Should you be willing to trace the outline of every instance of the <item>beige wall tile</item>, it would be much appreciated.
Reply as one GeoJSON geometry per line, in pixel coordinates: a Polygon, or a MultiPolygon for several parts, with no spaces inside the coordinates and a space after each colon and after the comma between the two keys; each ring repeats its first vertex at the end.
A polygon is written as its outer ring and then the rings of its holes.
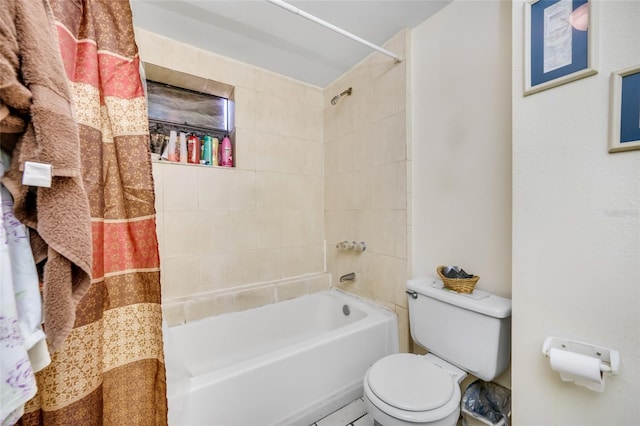
{"type": "MultiPolygon", "coordinates": [[[[409,177],[407,164],[406,97],[406,66],[396,64],[381,55],[373,54],[325,90],[324,128],[325,146],[325,234],[327,241],[327,269],[331,273],[334,286],[396,309],[396,302],[402,309],[406,303],[401,296],[407,275],[408,241],[407,234],[408,224],[407,181],[409,177]],[[364,240],[369,247],[362,253],[335,249],[335,243],[344,240],[364,240]],[[331,98],[349,86],[353,87],[353,95],[341,99],[335,107],[328,104],[331,98]],[[354,282],[338,283],[339,276],[354,271],[357,278],[354,282]]],[[[398,43],[403,51],[407,40],[404,31],[398,43]]]]}
{"type": "Polygon", "coordinates": [[[397,87],[396,88],[395,74],[392,69],[382,74],[374,80],[372,106],[373,104],[373,118],[375,121],[379,121],[395,113],[395,99],[398,94],[396,93],[397,87]]]}
{"type": "MultiPolygon", "coordinates": [[[[323,154],[324,142],[306,142],[305,149],[305,155],[302,161],[303,165],[302,166],[305,175],[318,176],[324,176],[324,156],[323,154]]],[[[320,199],[324,199],[321,196],[320,199]]]]}
{"type": "Polygon", "coordinates": [[[326,185],[325,189],[326,209],[331,210],[351,210],[356,208],[357,206],[354,199],[354,195],[357,192],[353,189],[354,185],[353,173],[336,176],[326,176],[326,185]]]}
{"type": "Polygon", "coordinates": [[[279,285],[276,287],[277,297],[277,301],[283,301],[288,300],[302,296],[308,294],[307,283],[304,279],[299,281],[296,281],[279,285]]]}
{"type": "Polygon", "coordinates": [[[251,210],[255,211],[256,207],[256,192],[255,171],[233,170],[227,172],[224,198],[225,196],[228,200],[228,205],[230,210],[251,210]]]}
{"type": "Polygon", "coordinates": [[[210,296],[206,296],[185,302],[185,313],[186,321],[194,321],[212,316],[233,312],[235,311],[235,299],[233,295],[225,294],[227,295],[210,296]]]}
{"type": "Polygon", "coordinates": [[[302,210],[303,208],[302,204],[301,191],[304,176],[295,174],[281,174],[279,179],[280,183],[279,193],[280,201],[280,207],[284,210],[302,210]]]}
{"type": "Polygon", "coordinates": [[[163,301],[167,301],[201,292],[202,288],[200,280],[200,273],[199,260],[197,256],[190,257],[168,258],[164,260],[163,273],[163,301]]]}
{"type": "Polygon", "coordinates": [[[232,288],[241,285],[257,282],[257,250],[245,251],[238,250],[233,252],[229,251],[221,255],[223,260],[220,277],[222,282],[226,288],[232,288]]]}
{"type": "Polygon", "coordinates": [[[325,235],[329,248],[335,248],[335,244],[341,241],[348,240],[352,240],[356,238],[354,232],[356,225],[356,210],[325,210],[325,222],[326,226],[325,235]]]}
{"type": "Polygon", "coordinates": [[[255,92],[254,100],[255,104],[255,114],[256,118],[255,129],[259,131],[276,134],[280,134],[282,115],[280,110],[278,107],[280,104],[280,99],[276,96],[271,94],[260,92],[255,92]]]}
{"type": "Polygon", "coordinates": [[[371,174],[371,182],[373,183],[376,193],[373,199],[373,208],[378,209],[406,210],[407,206],[406,179],[406,162],[402,161],[400,162],[389,163],[376,168],[375,173],[371,174]]]}
{"type": "Polygon", "coordinates": [[[198,182],[197,175],[198,167],[178,164],[166,164],[162,164],[163,169],[163,198],[164,210],[168,212],[173,211],[195,211],[198,207],[198,182]]]}
{"type": "Polygon", "coordinates": [[[177,303],[162,303],[162,309],[163,319],[167,324],[169,326],[184,324],[186,320],[185,313],[184,304],[182,301],[177,303]]]}
{"type": "Polygon", "coordinates": [[[259,72],[256,74],[255,85],[255,90],[266,94],[275,95],[279,97],[283,96],[284,86],[284,82],[285,78],[274,73],[270,72],[259,72]]]}
{"type": "Polygon", "coordinates": [[[313,293],[323,291],[325,291],[329,289],[331,285],[331,274],[326,274],[315,275],[307,279],[307,288],[309,293],[313,293]]]}
{"type": "Polygon", "coordinates": [[[257,251],[255,263],[256,269],[256,282],[264,282],[277,280],[283,278],[280,267],[281,263],[281,248],[273,248],[271,249],[260,249],[257,251]]]}
{"type": "Polygon", "coordinates": [[[298,197],[300,209],[303,211],[324,211],[324,179],[322,176],[310,175],[299,176],[300,192],[298,197]]]}
{"type": "Polygon", "coordinates": [[[282,246],[285,247],[299,246],[304,244],[303,237],[304,228],[303,221],[303,215],[301,211],[297,210],[286,210],[282,212],[281,218],[282,246]]]}
{"type": "MultiPolygon", "coordinates": [[[[359,129],[352,134],[353,142],[353,169],[358,170],[371,167],[374,163],[373,161],[374,155],[378,155],[375,151],[380,143],[382,143],[380,137],[374,130],[374,126],[370,125],[363,128],[359,129]]],[[[392,145],[394,141],[385,141],[392,145]]]]}
{"type": "Polygon", "coordinates": [[[241,142],[235,144],[235,152],[234,163],[237,169],[252,170],[256,169],[257,154],[256,152],[257,146],[257,134],[254,130],[242,128],[236,128],[236,139],[241,142]]]}
{"type": "Polygon", "coordinates": [[[358,130],[369,127],[374,121],[373,119],[374,115],[374,91],[372,87],[359,85],[357,87],[357,93],[353,92],[358,96],[352,95],[353,99],[349,99],[353,104],[353,126],[354,130],[358,130]]]}
{"type": "Polygon", "coordinates": [[[398,318],[399,344],[399,348],[400,352],[410,352],[410,341],[409,316],[407,309],[396,305],[395,310],[398,318]]]}
{"type": "Polygon", "coordinates": [[[242,210],[228,213],[223,221],[225,227],[227,228],[226,233],[227,237],[226,242],[226,251],[243,253],[250,252],[255,252],[257,246],[256,229],[257,231],[256,214],[255,210],[250,211],[242,210]]]}
{"type": "Polygon", "coordinates": [[[303,245],[316,245],[323,244],[324,238],[324,212],[320,210],[314,211],[303,211],[301,220],[302,224],[302,230],[300,239],[303,245]]]}
{"type": "Polygon", "coordinates": [[[280,209],[271,209],[269,210],[258,210],[256,216],[256,241],[257,249],[275,249],[281,247],[283,238],[282,233],[282,213],[280,209]]]}
{"type": "Polygon", "coordinates": [[[349,195],[351,202],[355,209],[369,209],[376,208],[376,204],[381,203],[380,197],[381,197],[379,180],[378,177],[378,170],[370,167],[357,170],[351,173],[348,179],[352,180],[353,189],[353,193],[349,195]]]}
{"type": "Polygon", "coordinates": [[[406,117],[404,112],[393,114],[374,124],[374,131],[375,137],[370,140],[370,145],[372,149],[372,164],[379,165],[391,162],[402,161],[407,159],[406,152],[406,144],[402,142],[406,141],[406,117]]]}
{"type": "Polygon", "coordinates": [[[323,106],[324,102],[323,98],[324,96],[323,90],[319,88],[305,85],[300,89],[299,98],[300,102],[304,104],[321,108],[323,106]]]}
{"type": "Polygon", "coordinates": [[[311,272],[320,272],[323,270],[322,257],[322,245],[310,246],[286,247],[282,248],[281,266],[282,276],[296,276],[311,272]]]}
{"type": "MultiPolygon", "coordinates": [[[[230,287],[224,280],[224,270],[227,266],[228,258],[225,253],[202,253],[198,258],[198,265],[200,272],[202,292],[209,292],[228,289],[230,287]]],[[[193,296],[193,294],[189,294],[188,296],[193,296]]]]}
{"type": "Polygon", "coordinates": [[[355,133],[349,133],[325,144],[325,153],[326,157],[325,168],[325,174],[328,176],[333,176],[347,173],[353,170],[354,166],[354,159],[355,133]]]}
{"type": "Polygon", "coordinates": [[[198,242],[200,238],[200,234],[198,228],[197,211],[169,211],[164,213],[164,229],[163,233],[164,245],[164,252],[167,258],[182,257],[194,255],[198,255],[198,242]]]}
{"type": "MultiPolygon", "coordinates": [[[[160,70],[168,70],[170,81],[180,71],[181,85],[202,90],[223,83],[231,87],[230,97],[234,100],[235,131],[234,136],[236,169],[209,168],[160,163],[155,166],[159,240],[164,297],[174,299],[215,291],[232,294],[248,285],[324,270],[324,157],[323,90],[167,39],[141,31],[141,56],[150,58],[150,66],[158,65],[160,70]],[[287,234],[283,236],[284,222],[287,217],[287,234]],[[286,251],[282,248],[284,243],[292,245],[286,251]]],[[[209,307],[205,298],[191,304],[190,317],[195,318],[208,313],[209,307]]]]}
{"type": "Polygon", "coordinates": [[[281,154],[281,137],[276,134],[261,132],[256,133],[256,170],[270,172],[280,172],[281,154]]]}
{"type": "Polygon", "coordinates": [[[235,306],[237,311],[240,311],[261,306],[276,302],[275,287],[270,287],[253,289],[239,292],[235,294],[235,306]]]}
{"type": "Polygon", "coordinates": [[[228,70],[228,76],[226,80],[221,80],[233,86],[240,87],[247,89],[254,90],[255,88],[258,75],[261,71],[255,67],[232,60],[228,60],[227,66],[228,70]]]}
{"type": "Polygon", "coordinates": [[[236,87],[234,91],[235,103],[235,125],[237,128],[252,129],[256,129],[256,98],[257,96],[255,91],[241,87],[236,87]]]}
{"type": "Polygon", "coordinates": [[[262,172],[256,172],[256,184],[257,206],[257,210],[276,210],[282,208],[281,195],[281,190],[283,182],[283,177],[280,173],[262,172]]]}
{"type": "Polygon", "coordinates": [[[301,160],[304,154],[303,151],[304,146],[302,140],[291,136],[279,136],[278,155],[280,162],[279,172],[294,174],[304,174],[304,170],[302,166],[301,160]]]}
{"type": "Polygon", "coordinates": [[[229,207],[229,199],[227,195],[229,191],[228,182],[228,176],[235,171],[217,167],[196,167],[197,171],[198,187],[197,199],[198,201],[198,207],[200,211],[226,211],[229,207]]]}
{"type": "Polygon", "coordinates": [[[358,240],[366,240],[368,251],[404,259],[407,257],[407,237],[406,212],[402,210],[362,210],[355,213],[355,238],[358,240]]]}
{"type": "Polygon", "coordinates": [[[197,242],[197,252],[203,255],[220,254],[225,252],[229,246],[229,240],[231,233],[230,229],[233,225],[233,215],[226,211],[221,210],[215,211],[208,211],[200,210],[198,214],[197,226],[199,238],[197,242]]]}

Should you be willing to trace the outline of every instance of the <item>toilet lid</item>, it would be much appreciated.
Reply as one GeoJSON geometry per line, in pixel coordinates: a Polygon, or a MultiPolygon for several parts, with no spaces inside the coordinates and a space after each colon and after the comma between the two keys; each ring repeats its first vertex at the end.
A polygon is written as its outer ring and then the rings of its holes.
{"type": "Polygon", "coordinates": [[[371,390],[376,396],[386,403],[396,408],[408,411],[427,411],[436,409],[447,403],[453,397],[455,384],[452,377],[443,369],[437,366],[420,356],[413,354],[401,353],[388,356],[376,362],[370,369],[368,375],[368,383],[371,390]]]}

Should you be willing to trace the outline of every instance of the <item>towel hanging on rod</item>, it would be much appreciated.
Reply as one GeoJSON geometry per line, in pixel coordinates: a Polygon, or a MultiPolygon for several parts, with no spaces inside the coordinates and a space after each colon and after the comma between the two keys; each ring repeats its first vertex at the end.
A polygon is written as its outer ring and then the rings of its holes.
{"type": "Polygon", "coordinates": [[[267,0],[268,2],[280,7],[290,12],[303,17],[351,39],[355,41],[379,52],[394,59],[394,61],[398,63],[403,61],[403,58],[385,49],[359,37],[328,22],[306,12],[282,0],[267,0]]]}

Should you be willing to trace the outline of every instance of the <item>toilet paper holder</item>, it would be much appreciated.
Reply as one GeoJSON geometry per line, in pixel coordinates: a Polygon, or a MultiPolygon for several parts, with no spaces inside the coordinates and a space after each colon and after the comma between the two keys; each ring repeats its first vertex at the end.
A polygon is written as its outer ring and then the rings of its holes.
{"type": "Polygon", "coordinates": [[[542,352],[548,358],[552,348],[576,353],[600,359],[600,370],[604,373],[610,373],[616,375],[619,373],[620,363],[620,356],[618,351],[613,349],[587,343],[561,338],[548,336],[543,343],[542,352]]]}

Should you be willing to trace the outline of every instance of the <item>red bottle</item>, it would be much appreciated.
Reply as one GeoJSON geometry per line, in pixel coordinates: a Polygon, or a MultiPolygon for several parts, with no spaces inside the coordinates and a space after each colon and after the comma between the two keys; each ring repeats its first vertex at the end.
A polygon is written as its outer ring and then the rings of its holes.
{"type": "Polygon", "coordinates": [[[192,133],[187,139],[188,157],[188,163],[196,164],[200,164],[201,152],[201,144],[199,138],[192,133]]]}

